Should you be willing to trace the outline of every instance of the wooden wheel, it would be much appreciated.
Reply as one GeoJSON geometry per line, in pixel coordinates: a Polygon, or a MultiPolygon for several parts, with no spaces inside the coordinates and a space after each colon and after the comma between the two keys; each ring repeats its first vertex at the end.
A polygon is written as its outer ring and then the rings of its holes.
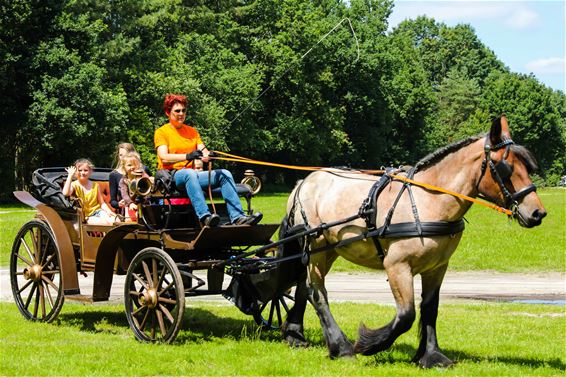
{"type": "Polygon", "coordinates": [[[62,287],[59,251],[52,233],[48,225],[42,221],[32,220],[24,225],[17,234],[13,244],[10,260],[10,275],[12,292],[18,309],[26,319],[47,322],[52,322],[60,312],[64,301],[64,296],[62,287]]]}
{"type": "Polygon", "coordinates": [[[148,342],[171,342],[176,336],[180,328],[184,314],[185,300],[183,282],[178,268],[170,256],[159,248],[150,247],[140,251],[132,260],[127,272],[125,284],[125,307],[127,320],[136,338],[141,341],[148,342]]]}
{"type": "Polygon", "coordinates": [[[263,303],[253,315],[255,322],[264,329],[269,330],[276,330],[280,329],[284,322],[287,314],[294,303],[294,299],[289,290],[281,295],[277,296],[271,300],[265,303],[263,303]]]}

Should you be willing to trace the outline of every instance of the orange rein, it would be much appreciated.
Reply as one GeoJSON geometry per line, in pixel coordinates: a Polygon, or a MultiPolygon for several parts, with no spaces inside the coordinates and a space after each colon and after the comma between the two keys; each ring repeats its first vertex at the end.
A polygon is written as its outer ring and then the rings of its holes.
{"type": "MultiPolygon", "coordinates": [[[[401,176],[394,174],[390,174],[391,177],[396,180],[412,184],[429,190],[443,193],[474,203],[481,205],[507,215],[512,216],[512,211],[494,204],[439,187],[425,183],[420,182],[401,176]]],[[[295,170],[316,171],[320,170],[325,171],[332,169],[327,167],[305,166],[289,165],[255,160],[219,151],[212,151],[214,154],[227,157],[211,157],[211,159],[228,161],[246,163],[290,169],[295,170]]],[[[384,174],[386,170],[355,170],[350,173],[371,174],[384,174]]]]}

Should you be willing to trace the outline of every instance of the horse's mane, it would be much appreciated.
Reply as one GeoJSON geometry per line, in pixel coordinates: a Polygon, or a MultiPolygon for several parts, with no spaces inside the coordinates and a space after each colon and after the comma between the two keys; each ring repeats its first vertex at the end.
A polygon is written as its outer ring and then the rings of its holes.
{"type": "Polygon", "coordinates": [[[479,134],[443,147],[429,154],[417,162],[415,166],[417,170],[425,169],[430,166],[434,164],[442,159],[446,156],[476,141],[485,136],[485,134],[479,134]]]}
{"type": "MultiPolygon", "coordinates": [[[[442,159],[446,156],[486,136],[486,134],[480,134],[454,143],[441,148],[429,154],[417,162],[415,167],[418,171],[429,167],[442,159]]],[[[520,159],[524,162],[529,174],[539,169],[535,158],[529,150],[523,146],[515,144],[510,145],[511,151],[520,159]]]]}

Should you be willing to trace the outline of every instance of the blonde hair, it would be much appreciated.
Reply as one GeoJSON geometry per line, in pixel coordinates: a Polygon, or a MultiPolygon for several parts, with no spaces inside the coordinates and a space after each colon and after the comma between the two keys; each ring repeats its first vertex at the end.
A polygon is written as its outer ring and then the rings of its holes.
{"type": "Polygon", "coordinates": [[[138,170],[142,168],[142,164],[140,155],[136,152],[128,152],[122,159],[121,164],[121,168],[124,172],[124,176],[126,173],[125,166],[127,161],[135,161],[136,163],[136,170],[138,170]]]}
{"type": "Polygon", "coordinates": [[[78,169],[79,165],[83,165],[85,164],[90,168],[88,169],[93,170],[95,167],[93,163],[88,159],[84,158],[80,158],[82,159],[78,159],[74,162],[74,166],[78,169]]]}
{"type": "Polygon", "coordinates": [[[123,169],[123,165],[121,160],[119,156],[119,153],[120,149],[124,149],[127,153],[128,154],[132,152],[136,152],[136,150],[133,144],[126,142],[122,142],[117,145],[115,149],[114,157],[113,161],[114,169],[123,175],[125,172],[123,169]]]}

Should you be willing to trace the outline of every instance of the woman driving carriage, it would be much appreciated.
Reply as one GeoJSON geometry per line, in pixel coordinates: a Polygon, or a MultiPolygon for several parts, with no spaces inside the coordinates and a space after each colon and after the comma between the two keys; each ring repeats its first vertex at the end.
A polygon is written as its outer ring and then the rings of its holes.
{"type": "Polygon", "coordinates": [[[204,162],[209,162],[209,152],[196,129],[185,124],[187,101],[184,95],[166,94],[163,106],[169,122],[155,131],[154,142],[158,159],[158,169],[176,170],[173,178],[177,188],[185,190],[190,199],[199,220],[204,226],[216,227],[221,219],[217,214],[211,214],[202,191],[210,184],[213,188],[220,187],[222,195],[226,203],[231,223],[238,225],[255,225],[261,220],[263,215],[258,212],[249,216],[244,213],[232,174],[226,169],[216,169],[211,172],[209,181],[209,172],[194,170],[194,160],[200,159],[204,162]]]}

